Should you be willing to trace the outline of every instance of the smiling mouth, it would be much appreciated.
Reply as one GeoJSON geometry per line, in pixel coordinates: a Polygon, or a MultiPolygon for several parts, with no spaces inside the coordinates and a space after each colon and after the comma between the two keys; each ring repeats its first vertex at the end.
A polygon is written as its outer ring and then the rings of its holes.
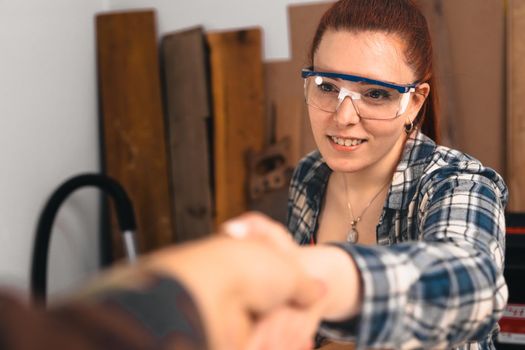
{"type": "Polygon", "coordinates": [[[367,141],[363,139],[361,139],[343,138],[334,136],[329,136],[330,139],[335,143],[339,145],[348,147],[355,146],[359,145],[367,141]]]}

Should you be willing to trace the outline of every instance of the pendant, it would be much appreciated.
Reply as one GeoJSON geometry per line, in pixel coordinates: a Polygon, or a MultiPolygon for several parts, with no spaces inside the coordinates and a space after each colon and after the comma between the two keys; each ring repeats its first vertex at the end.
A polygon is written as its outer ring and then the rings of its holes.
{"type": "Polygon", "coordinates": [[[358,239],[358,232],[354,225],[353,224],[346,238],[347,242],[352,243],[356,243],[358,239]]]}

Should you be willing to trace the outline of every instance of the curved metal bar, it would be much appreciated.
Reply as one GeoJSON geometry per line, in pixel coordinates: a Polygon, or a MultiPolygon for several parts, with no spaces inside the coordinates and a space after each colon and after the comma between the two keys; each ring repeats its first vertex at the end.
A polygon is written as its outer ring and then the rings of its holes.
{"type": "MultiPolygon", "coordinates": [[[[45,303],[47,287],[47,279],[48,257],[51,232],[55,217],[61,205],[71,193],[80,188],[90,186],[98,188],[113,199],[115,209],[118,223],[120,229],[123,233],[135,231],[136,227],[135,215],[131,201],[124,189],[117,181],[103,174],[81,174],[67,180],[54,191],[40,215],[37,227],[34,247],[33,252],[31,272],[31,291],[33,300],[45,303]]],[[[134,261],[136,257],[136,253],[134,245],[134,240],[130,240],[127,233],[124,237],[126,251],[130,261],[134,261]]]]}

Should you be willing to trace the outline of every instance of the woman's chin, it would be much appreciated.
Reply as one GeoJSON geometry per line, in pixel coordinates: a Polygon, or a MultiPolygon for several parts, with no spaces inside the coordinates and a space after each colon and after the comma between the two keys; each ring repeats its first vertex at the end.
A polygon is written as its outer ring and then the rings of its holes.
{"type": "Polygon", "coordinates": [[[339,159],[328,159],[324,158],[327,164],[333,172],[339,172],[350,173],[357,172],[364,169],[367,166],[357,160],[339,159]]]}

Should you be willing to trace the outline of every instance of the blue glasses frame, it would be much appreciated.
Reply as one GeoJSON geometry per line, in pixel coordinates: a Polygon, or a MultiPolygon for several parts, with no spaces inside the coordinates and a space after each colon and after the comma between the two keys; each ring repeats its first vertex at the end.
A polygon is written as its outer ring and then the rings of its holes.
{"type": "Polygon", "coordinates": [[[306,78],[312,76],[317,76],[338,79],[342,79],[347,81],[356,82],[363,82],[378,85],[385,87],[394,89],[403,94],[408,92],[412,89],[414,89],[419,85],[417,81],[411,84],[404,85],[394,84],[377,80],[367,78],[353,75],[344,74],[329,72],[324,72],[314,71],[312,66],[301,70],[301,74],[302,78],[306,78]]]}

